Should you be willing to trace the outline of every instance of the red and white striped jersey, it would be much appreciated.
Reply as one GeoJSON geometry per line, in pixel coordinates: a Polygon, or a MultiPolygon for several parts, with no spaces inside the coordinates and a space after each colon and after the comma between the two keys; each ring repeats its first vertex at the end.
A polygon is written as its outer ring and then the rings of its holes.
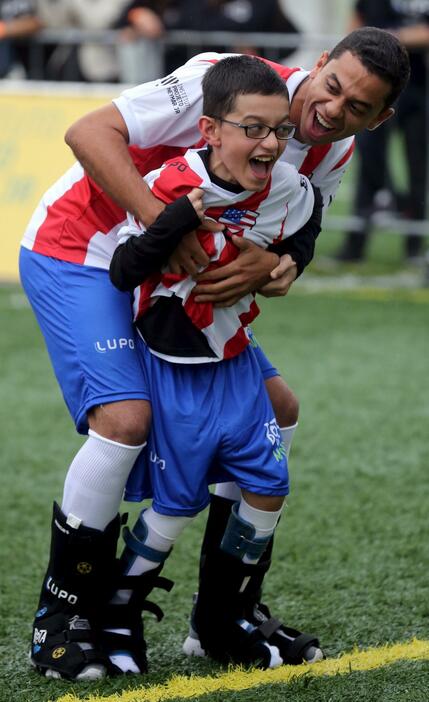
{"type": "MultiPolygon", "coordinates": [[[[22,245],[38,253],[71,262],[108,269],[117,241],[117,232],[126,220],[126,213],[88,176],[77,162],[45,193],[37,207],[24,234],[22,245]]],[[[125,120],[129,133],[130,151],[137,169],[143,176],[175,155],[183,155],[187,148],[201,142],[197,124],[202,111],[201,79],[210,65],[228,55],[210,52],[198,55],[167,77],[126,90],[114,102],[125,120]]],[[[355,139],[351,137],[328,145],[311,147],[291,138],[281,159],[293,165],[321,190],[325,203],[329,204],[334,196],[343,174],[351,159],[355,139]]],[[[291,98],[299,85],[309,75],[306,71],[268,62],[285,79],[291,98]]]]}
{"type": "MultiPolygon", "coordinates": [[[[264,248],[293,234],[307,222],[313,212],[314,198],[313,190],[307,178],[298,174],[291,164],[276,162],[267,186],[260,193],[244,190],[240,193],[227,189],[227,184],[212,181],[198,150],[191,149],[182,157],[168,161],[159,169],[148,174],[145,179],[155,195],[167,204],[186,194],[195,186],[204,190],[205,215],[225,224],[225,232],[209,232],[201,229],[198,234],[201,244],[210,258],[210,265],[204,270],[211,270],[234,260],[239,253],[231,240],[232,235],[242,236],[264,248]]],[[[196,282],[186,274],[180,276],[172,274],[166,265],[160,272],[150,276],[134,293],[134,311],[136,320],[161,297],[180,297],[185,311],[196,327],[204,334],[216,357],[195,358],[159,355],[173,362],[206,362],[227,359],[240,353],[248,343],[245,328],[260,313],[253,296],[249,294],[230,308],[216,308],[210,303],[195,303],[192,291],[196,282]]],[[[131,236],[144,236],[144,229],[130,213],[127,225],[118,232],[119,242],[123,243],[131,236]]]]}
{"type": "MultiPolygon", "coordinates": [[[[178,146],[197,144],[200,137],[197,125],[202,111],[202,98],[201,81],[206,71],[214,63],[231,54],[223,54],[212,52],[205,52],[194,57],[167,77],[126,90],[114,102],[120,111],[127,125],[130,137],[130,143],[146,147],[160,143],[178,146]]],[[[321,190],[325,205],[330,204],[340,183],[342,176],[350,162],[354,147],[354,137],[350,137],[326,145],[310,146],[291,138],[281,159],[293,165],[321,190]]],[[[309,72],[299,68],[291,68],[263,59],[285,80],[291,101],[299,86],[308,77],[309,72]]]]}

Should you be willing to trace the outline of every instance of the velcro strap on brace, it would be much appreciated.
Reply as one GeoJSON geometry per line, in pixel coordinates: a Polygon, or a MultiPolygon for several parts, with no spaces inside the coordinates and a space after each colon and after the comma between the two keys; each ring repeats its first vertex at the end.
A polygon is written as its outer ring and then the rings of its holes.
{"type": "Polygon", "coordinates": [[[277,631],[282,627],[282,623],[277,619],[273,617],[260,624],[257,628],[263,636],[267,640],[277,631]]]}
{"type": "Polygon", "coordinates": [[[156,604],[150,601],[146,600],[142,605],[142,609],[143,611],[147,611],[153,614],[156,618],[158,622],[162,620],[164,616],[164,613],[162,609],[156,604]]]}
{"type": "Polygon", "coordinates": [[[85,642],[92,643],[94,639],[94,633],[90,630],[68,630],[66,629],[62,631],[49,637],[49,641],[50,645],[55,646],[65,643],[71,643],[76,642],[83,643],[85,642]]]}
{"type": "Polygon", "coordinates": [[[263,554],[267,547],[272,535],[261,538],[255,538],[255,529],[252,524],[243,520],[238,514],[238,503],[234,503],[220,546],[221,550],[238,559],[242,560],[245,556],[251,560],[258,560],[263,554]]]}
{"type": "Polygon", "coordinates": [[[155,563],[164,563],[170,554],[172,549],[166,552],[158,550],[148,546],[144,541],[140,541],[130,530],[128,527],[124,527],[122,534],[126,545],[133,553],[155,563]]]}
{"type": "Polygon", "coordinates": [[[123,589],[130,590],[137,593],[142,592],[144,597],[154,588],[158,588],[168,592],[170,592],[174,585],[174,581],[171,580],[152,571],[148,571],[143,575],[145,576],[139,575],[132,576],[123,574],[118,577],[116,581],[116,589],[123,589]]]}

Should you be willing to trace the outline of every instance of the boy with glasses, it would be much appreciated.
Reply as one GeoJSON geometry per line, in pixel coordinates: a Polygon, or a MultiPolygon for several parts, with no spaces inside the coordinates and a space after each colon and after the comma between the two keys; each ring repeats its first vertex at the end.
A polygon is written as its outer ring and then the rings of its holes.
{"type": "MultiPolygon", "coordinates": [[[[214,219],[226,228],[217,232],[199,231],[200,241],[210,259],[209,270],[229,262],[239,254],[235,242],[244,237],[265,248],[292,235],[305,225],[320,227],[322,202],[308,181],[287,163],[277,163],[295,129],[289,120],[289,99],[285,83],[265,62],[247,55],[223,58],[209,69],[203,80],[203,114],[198,123],[206,148],[189,150],[181,157],[173,159],[144,177],[154,194],[168,206],[148,230],[130,214],[127,226],[118,233],[121,242],[113,256],[110,269],[112,282],[121,290],[134,290],[135,323],[140,334],[138,349],[147,373],[153,416],[147,451],[136,463],[127,485],[128,499],[140,500],[153,494],[152,508],[143,510],[122,555],[126,575],[144,577],[165,561],[176,538],[195,515],[209,504],[209,483],[235,481],[242,491],[241,499],[234,504],[225,530],[208,546],[194,616],[203,649],[216,660],[273,667],[282,663],[312,661],[323,657],[316,638],[285,627],[266,615],[261,622],[253,622],[254,595],[271,563],[264,554],[275,530],[289,486],[286,453],[258,363],[250,347],[246,329],[259,312],[252,293],[229,308],[215,308],[212,303],[195,304],[192,290],[196,283],[189,274],[174,275],[166,264],[159,270],[162,256],[165,262],[185,231],[196,230],[204,218],[214,219]]],[[[129,636],[111,631],[111,656],[126,670],[137,663],[136,638],[131,628],[129,636]]],[[[117,597],[114,621],[128,608],[123,590],[117,597]]]]}

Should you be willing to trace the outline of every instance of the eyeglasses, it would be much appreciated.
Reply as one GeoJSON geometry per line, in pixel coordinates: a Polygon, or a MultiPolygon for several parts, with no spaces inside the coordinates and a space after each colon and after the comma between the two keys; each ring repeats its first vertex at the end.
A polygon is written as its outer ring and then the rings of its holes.
{"type": "Polygon", "coordinates": [[[290,140],[294,135],[296,130],[296,126],[288,123],[282,124],[274,128],[264,124],[254,124],[246,125],[228,120],[214,115],[212,115],[213,118],[237,127],[243,129],[248,138],[262,140],[268,137],[271,132],[274,132],[278,140],[290,140]]]}

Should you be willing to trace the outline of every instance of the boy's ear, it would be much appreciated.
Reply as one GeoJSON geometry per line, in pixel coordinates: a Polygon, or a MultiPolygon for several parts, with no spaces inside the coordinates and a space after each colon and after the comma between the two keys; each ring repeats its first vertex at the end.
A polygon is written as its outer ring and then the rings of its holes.
{"type": "Polygon", "coordinates": [[[215,118],[204,115],[199,118],[198,127],[203,138],[209,145],[214,146],[220,146],[221,141],[220,138],[220,123],[215,118]]]}

